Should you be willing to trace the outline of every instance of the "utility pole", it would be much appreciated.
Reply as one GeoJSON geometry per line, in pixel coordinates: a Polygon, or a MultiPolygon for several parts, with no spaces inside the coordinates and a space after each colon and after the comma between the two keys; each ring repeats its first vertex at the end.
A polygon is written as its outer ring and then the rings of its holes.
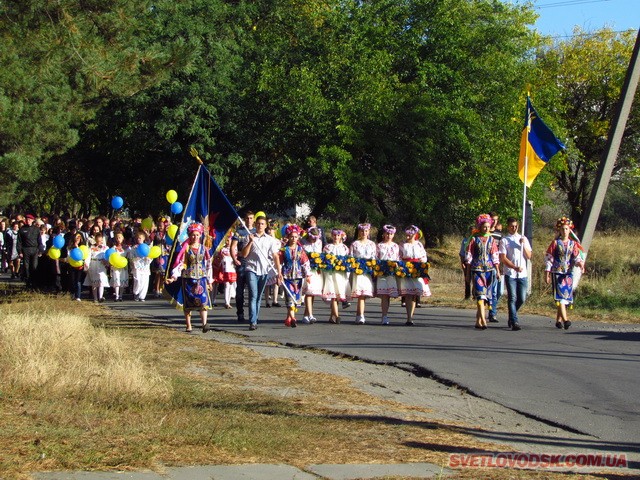
{"type": "Polygon", "coordinates": [[[626,123],[628,119],[637,88],[640,75],[640,65],[638,61],[640,46],[640,31],[639,29],[634,48],[614,117],[610,129],[606,148],[598,168],[590,198],[587,206],[583,224],[581,228],[581,242],[587,254],[590,247],[606,193],[618,153],[626,123]]]}

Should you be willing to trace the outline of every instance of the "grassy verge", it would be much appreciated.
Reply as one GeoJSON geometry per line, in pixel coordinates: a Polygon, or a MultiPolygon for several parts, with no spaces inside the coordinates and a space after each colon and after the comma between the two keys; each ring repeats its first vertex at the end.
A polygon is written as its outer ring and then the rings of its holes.
{"type": "MultiPolygon", "coordinates": [[[[37,295],[27,300],[14,297],[11,303],[0,304],[0,334],[0,412],[0,478],[28,478],[28,472],[44,470],[94,470],[150,468],[161,471],[164,466],[198,464],[285,463],[301,467],[311,463],[392,462],[431,462],[445,466],[451,452],[504,451],[507,447],[481,443],[465,433],[463,427],[425,420],[422,410],[377,398],[354,389],[345,378],[300,370],[292,360],[267,359],[246,348],[199,339],[111,312],[96,305],[37,295]],[[37,375],[25,375],[24,368],[37,375]]],[[[494,471],[482,473],[483,478],[565,478],[563,474],[494,471]]],[[[460,472],[459,478],[479,478],[477,472],[460,472]]]]}

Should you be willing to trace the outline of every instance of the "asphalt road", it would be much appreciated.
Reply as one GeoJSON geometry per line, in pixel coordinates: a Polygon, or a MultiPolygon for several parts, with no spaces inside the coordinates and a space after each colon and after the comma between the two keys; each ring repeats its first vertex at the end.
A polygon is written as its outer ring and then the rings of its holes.
{"type": "MultiPolygon", "coordinates": [[[[552,318],[537,316],[521,316],[522,331],[514,332],[506,328],[506,306],[501,302],[500,324],[492,324],[484,331],[473,329],[475,310],[427,307],[416,310],[416,325],[404,326],[404,311],[398,303],[392,303],[389,327],[379,324],[379,301],[373,299],[367,303],[367,325],[355,325],[355,305],[344,311],[341,325],[328,324],[328,307],[322,302],[316,301],[317,324],[288,328],[284,326],[285,308],[261,308],[259,329],[249,332],[248,325],[236,323],[235,311],[217,307],[210,312],[209,323],[214,329],[246,335],[258,341],[274,341],[287,345],[313,348],[347,355],[373,362],[395,365],[457,385],[476,395],[530,416],[574,432],[590,435],[594,441],[579,444],[581,451],[624,452],[637,459],[640,453],[640,326],[607,324],[575,321],[568,331],[555,329],[552,318]]],[[[153,317],[156,322],[184,329],[183,316],[163,300],[149,300],[144,304],[127,301],[109,306],[153,317]]],[[[194,323],[194,333],[199,326],[197,319],[194,323]]]]}

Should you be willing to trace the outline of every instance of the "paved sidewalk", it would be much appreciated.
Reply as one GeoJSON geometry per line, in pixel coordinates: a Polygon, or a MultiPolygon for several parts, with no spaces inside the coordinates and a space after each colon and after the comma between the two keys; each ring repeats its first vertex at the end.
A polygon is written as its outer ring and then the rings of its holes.
{"type": "Polygon", "coordinates": [[[368,479],[398,477],[407,477],[423,479],[437,478],[451,474],[451,471],[429,463],[409,463],[405,464],[327,464],[309,465],[303,470],[288,465],[256,464],[251,464],[227,466],[207,466],[168,468],[162,473],[148,471],[136,472],[48,472],[34,473],[33,478],[37,480],[290,480],[311,480],[326,479],[331,480],[368,479]]]}

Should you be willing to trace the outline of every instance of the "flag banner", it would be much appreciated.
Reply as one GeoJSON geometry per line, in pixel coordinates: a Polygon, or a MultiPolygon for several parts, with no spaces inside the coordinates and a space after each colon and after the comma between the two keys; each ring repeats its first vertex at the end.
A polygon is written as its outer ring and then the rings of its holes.
{"type": "MultiPolygon", "coordinates": [[[[167,267],[166,278],[170,277],[173,264],[183,242],[187,240],[188,236],[187,230],[189,225],[194,222],[202,223],[204,227],[203,245],[208,249],[212,258],[217,249],[224,246],[225,237],[228,235],[239,217],[236,211],[204,165],[200,165],[188,200],[184,208],[182,220],[175,235],[172,248],[167,267]]],[[[180,288],[180,282],[165,285],[165,290],[177,306],[183,305],[180,288]]]]}
{"type": "Polygon", "coordinates": [[[564,144],[560,141],[538,115],[531,102],[529,97],[527,97],[527,106],[525,116],[525,122],[521,140],[521,144],[518,168],[519,177],[525,183],[527,187],[530,187],[534,180],[547,163],[557,152],[566,148],[564,144]],[[525,182],[525,161],[526,165],[527,177],[525,182]]]}

